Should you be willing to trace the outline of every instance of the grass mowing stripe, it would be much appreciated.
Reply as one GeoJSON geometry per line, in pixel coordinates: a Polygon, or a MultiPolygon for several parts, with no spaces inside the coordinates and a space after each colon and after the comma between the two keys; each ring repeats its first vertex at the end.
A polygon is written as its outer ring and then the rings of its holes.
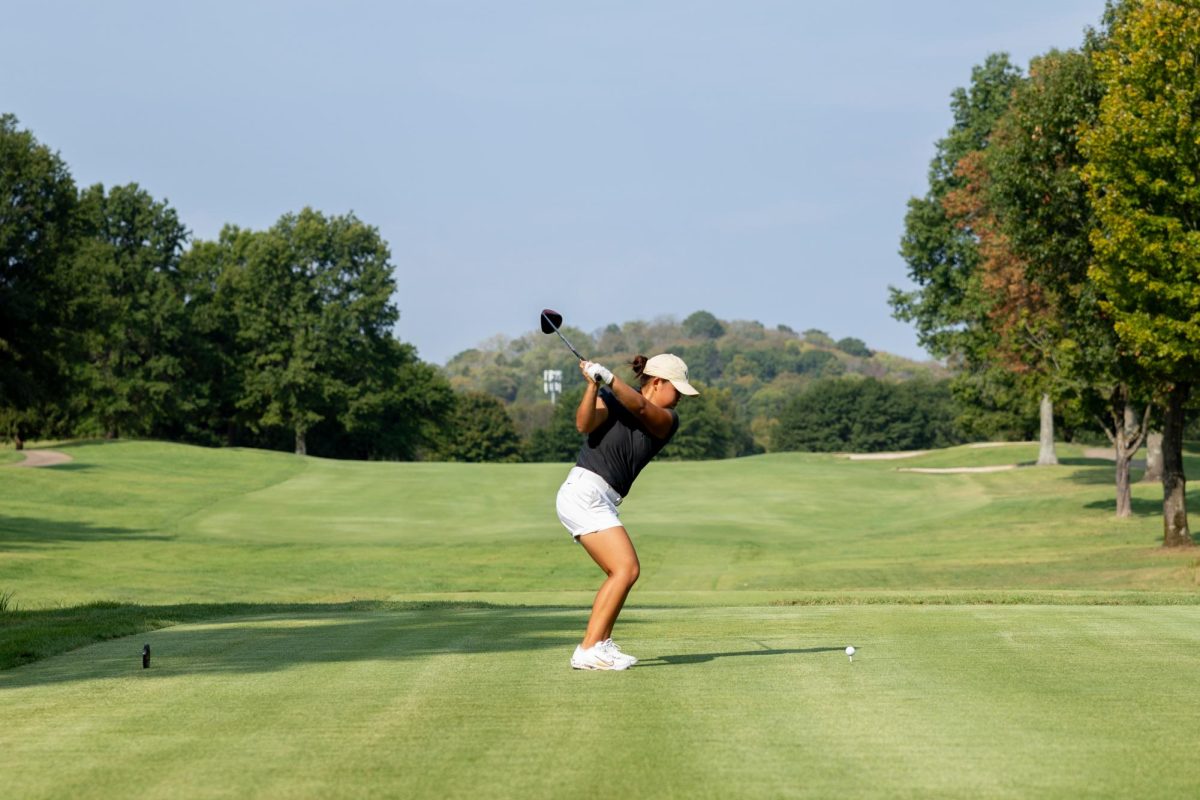
{"type": "Polygon", "coordinates": [[[483,607],[487,604],[469,600],[457,601],[420,600],[407,602],[369,601],[329,604],[189,604],[165,606],[146,606],[103,602],[68,608],[19,611],[14,609],[0,614],[0,670],[28,663],[95,642],[131,636],[177,625],[240,616],[257,616],[265,614],[306,615],[316,613],[328,614],[377,610],[392,610],[483,607]]]}
{"type": "MultiPolygon", "coordinates": [[[[303,614],[442,608],[480,608],[503,606],[558,608],[587,608],[591,603],[592,593],[454,593],[421,598],[324,604],[244,603],[149,606],[103,602],[67,608],[28,610],[0,610],[0,671],[93,643],[188,623],[267,614],[303,614]]],[[[736,606],[969,605],[1150,606],[1200,605],[1200,594],[1184,592],[946,592],[835,592],[823,593],[697,592],[687,593],[635,592],[631,597],[630,608],[684,608],[720,604],[736,606]]]]}

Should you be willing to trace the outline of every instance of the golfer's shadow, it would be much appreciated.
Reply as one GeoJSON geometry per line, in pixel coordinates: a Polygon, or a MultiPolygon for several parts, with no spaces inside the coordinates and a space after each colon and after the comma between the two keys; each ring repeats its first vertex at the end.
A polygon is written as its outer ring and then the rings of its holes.
{"type": "Polygon", "coordinates": [[[757,650],[752,650],[695,654],[667,655],[638,660],[637,668],[657,666],[673,666],[695,664],[708,662],[719,658],[806,654],[812,654],[828,652],[844,652],[844,647],[814,647],[812,648],[801,648],[781,649],[765,648],[757,650]]]}

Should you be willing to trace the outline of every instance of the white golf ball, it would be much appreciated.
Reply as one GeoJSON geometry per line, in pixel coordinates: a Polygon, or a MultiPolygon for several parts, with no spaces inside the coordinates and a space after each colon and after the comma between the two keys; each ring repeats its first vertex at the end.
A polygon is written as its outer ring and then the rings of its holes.
{"type": "Polygon", "coordinates": [[[845,650],[846,656],[853,656],[856,651],[855,647],[851,646],[847,646],[845,650]]]}

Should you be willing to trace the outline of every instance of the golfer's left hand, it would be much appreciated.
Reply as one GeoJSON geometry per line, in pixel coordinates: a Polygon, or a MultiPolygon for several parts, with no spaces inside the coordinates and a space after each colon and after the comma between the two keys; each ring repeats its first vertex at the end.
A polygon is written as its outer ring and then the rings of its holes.
{"type": "Polygon", "coordinates": [[[584,372],[593,382],[607,386],[612,384],[613,379],[613,373],[605,367],[595,362],[585,362],[584,372]]]}

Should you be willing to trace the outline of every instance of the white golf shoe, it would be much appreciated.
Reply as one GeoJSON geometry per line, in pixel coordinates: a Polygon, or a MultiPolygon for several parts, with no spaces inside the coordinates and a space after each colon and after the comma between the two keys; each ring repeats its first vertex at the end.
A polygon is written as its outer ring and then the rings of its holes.
{"type": "Polygon", "coordinates": [[[628,662],[629,667],[638,663],[638,659],[632,655],[624,653],[618,645],[610,638],[598,643],[597,646],[605,648],[612,657],[616,660],[623,660],[628,662]]]}
{"type": "Polygon", "coordinates": [[[577,646],[571,658],[571,668],[585,670],[623,670],[632,665],[625,657],[615,657],[602,643],[598,643],[592,647],[585,650],[582,646],[577,646]]]}

